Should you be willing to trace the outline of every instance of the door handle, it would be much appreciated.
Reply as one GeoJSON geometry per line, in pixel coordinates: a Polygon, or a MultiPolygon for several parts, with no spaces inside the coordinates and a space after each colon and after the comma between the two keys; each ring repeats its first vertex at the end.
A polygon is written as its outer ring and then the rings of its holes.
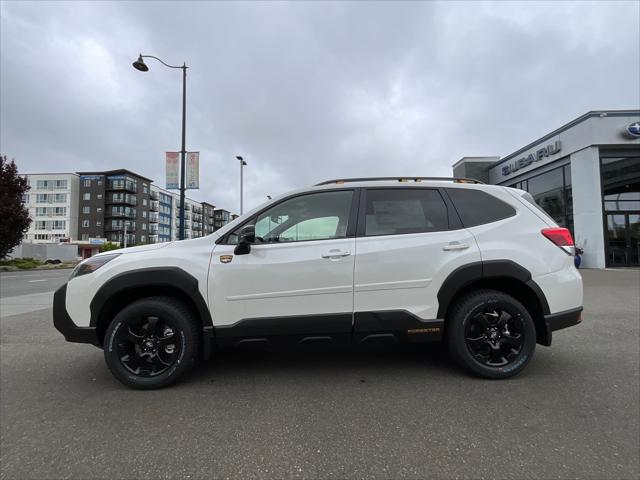
{"type": "Polygon", "coordinates": [[[449,244],[443,247],[443,250],[448,251],[463,250],[469,248],[469,245],[458,242],[450,242],[449,244]]]}
{"type": "Polygon", "coordinates": [[[333,249],[326,252],[321,255],[322,258],[336,259],[341,257],[345,257],[351,255],[350,251],[345,251],[337,249],[333,249]]]}

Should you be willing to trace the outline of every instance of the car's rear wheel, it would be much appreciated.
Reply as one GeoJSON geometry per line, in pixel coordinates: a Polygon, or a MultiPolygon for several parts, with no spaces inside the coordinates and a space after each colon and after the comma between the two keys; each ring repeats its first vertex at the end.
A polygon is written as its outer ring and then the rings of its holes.
{"type": "Polygon", "coordinates": [[[487,378],[497,379],[510,377],[522,371],[531,359],[535,351],[536,337],[535,325],[529,313],[523,305],[514,298],[502,292],[482,289],[472,292],[459,299],[446,322],[446,334],[451,354],[460,365],[474,373],[487,378]]]}
{"type": "Polygon", "coordinates": [[[187,374],[193,366],[198,352],[198,329],[190,311],[183,303],[168,297],[152,297],[139,300],[122,309],[115,317],[107,329],[104,341],[104,353],[106,362],[113,375],[122,383],[135,389],[152,389],[167,386],[187,374]]]}

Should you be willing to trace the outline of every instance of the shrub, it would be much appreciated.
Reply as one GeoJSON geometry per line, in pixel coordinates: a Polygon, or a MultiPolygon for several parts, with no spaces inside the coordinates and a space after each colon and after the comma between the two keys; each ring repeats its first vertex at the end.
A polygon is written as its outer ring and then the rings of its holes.
{"type": "Polygon", "coordinates": [[[5,260],[0,260],[0,266],[11,266],[16,267],[20,269],[30,269],[35,268],[42,265],[42,262],[36,259],[28,257],[23,258],[17,258],[5,260]]]}

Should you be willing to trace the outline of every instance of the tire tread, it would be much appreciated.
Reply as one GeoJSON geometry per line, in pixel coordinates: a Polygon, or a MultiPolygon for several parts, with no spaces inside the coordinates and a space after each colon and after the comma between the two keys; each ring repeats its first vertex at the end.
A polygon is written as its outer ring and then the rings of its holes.
{"type": "Polygon", "coordinates": [[[449,351],[456,362],[468,371],[485,378],[498,379],[508,378],[517,374],[524,369],[531,359],[535,349],[535,326],[527,309],[515,298],[501,291],[485,288],[481,288],[466,293],[458,299],[449,314],[445,326],[445,336],[449,351]],[[511,303],[521,311],[524,318],[525,323],[529,325],[529,337],[533,332],[533,341],[529,340],[529,350],[525,361],[516,368],[509,371],[480,365],[479,363],[472,359],[464,340],[464,329],[461,333],[462,322],[468,311],[474,308],[473,302],[487,301],[488,297],[500,301],[511,303]]]}

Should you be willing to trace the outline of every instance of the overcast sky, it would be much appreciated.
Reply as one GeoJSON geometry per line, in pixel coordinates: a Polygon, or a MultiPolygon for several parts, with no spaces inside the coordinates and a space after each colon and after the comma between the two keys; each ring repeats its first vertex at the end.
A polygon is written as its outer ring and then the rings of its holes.
{"type": "Polygon", "coordinates": [[[181,74],[149,59],[150,72],[140,73],[130,66],[140,52],[189,66],[187,84],[187,149],[201,152],[201,189],[187,195],[233,211],[238,211],[239,154],[245,156],[245,206],[251,207],[287,190],[335,177],[386,175],[451,175],[451,165],[463,156],[505,155],[589,110],[640,108],[640,2],[538,3],[368,2],[258,2],[32,2],[1,2],[0,57],[0,152],[15,158],[22,173],[127,168],[151,178],[164,187],[164,151],[180,150],[181,74]]]}

